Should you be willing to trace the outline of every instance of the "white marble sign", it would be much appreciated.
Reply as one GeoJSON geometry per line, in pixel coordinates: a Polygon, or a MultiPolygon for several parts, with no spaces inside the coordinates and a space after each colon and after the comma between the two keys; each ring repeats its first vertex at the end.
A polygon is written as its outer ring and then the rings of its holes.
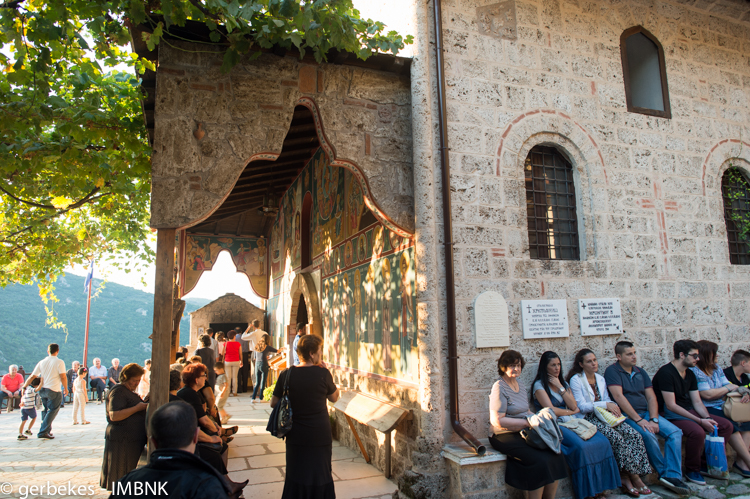
{"type": "Polygon", "coordinates": [[[506,301],[500,293],[493,291],[487,291],[482,293],[476,298],[474,306],[475,324],[475,340],[477,348],[505,347],[510,346],[509,335],[509,320],[508,307],[506,301]]]}
{"type": "Polygon", "coordinates": [[[618,334],[622,333],[622,322],[620,302],[619,298],[593,298],[589,299],[579,299],[578,303],[581,331],[583,336],[592,335],[599,335],[618,334]]]}
{"type": "Polygon", "coordinates": [[[521,303],[523,334],[524,339],[535,339],[565,337],[569,336],[567,305],[566,300],[522,300],[521,303]]]}

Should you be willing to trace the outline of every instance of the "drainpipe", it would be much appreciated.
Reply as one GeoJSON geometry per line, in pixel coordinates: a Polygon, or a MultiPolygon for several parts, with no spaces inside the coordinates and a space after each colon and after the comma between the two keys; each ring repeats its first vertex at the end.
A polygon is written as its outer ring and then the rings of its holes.
{"type": "Polygon", "coordinates": [[[433,0],[434,10],[434,24],[436,44],[436,58],[438,97],[438,116],[440,136],[440,156],[442,175],[443,215],[445,259],[447,315],[449,390],[451,425],[456,434],[472,447],[479,456],[485,455],[486,449],[460,422],[458,392],[458,376],[455,301],[454,261],[452,234],[452,214],[450,194],[450,168],[448,154],[448,140],[445,119],[446,113],[445,80],[444,70],[441,10],[440,0],[433,0]]]}

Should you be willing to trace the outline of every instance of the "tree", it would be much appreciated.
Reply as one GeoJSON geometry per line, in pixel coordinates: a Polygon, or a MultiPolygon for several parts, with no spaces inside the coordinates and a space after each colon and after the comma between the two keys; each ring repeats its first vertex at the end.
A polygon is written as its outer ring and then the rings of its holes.
{"type": "MultiPolygon", "coordinates": [[[[163,42],[174,26],[184,26],[187,20],[203,21],[210,29],[210,40],[225,47],[223,71],[229,71],[243,56],[259,54],[258,49],[278,46],[313,52],[317,61],[324,61],[330,48],[353,52],[364,59],[377,50],[395,53],[412,40],[386,30],[382,23],[361,19],[350,0],[55,0],[16,0],[0,3],[0,67],[0,230],[0,287],[10,283],[51,282],[70,264],[81,263],[93,255],[131,255],[130,262],[150,263],[153,256],[147,245],[150,183],[150,154],[140,102],[139,80],[134,75],[154,66],[130,52],[128,26],[144,24],[152,28],[142,35],[150,49],[163,42]]],[[[43,295],[52,288],[40,286],[43,295]]]]}

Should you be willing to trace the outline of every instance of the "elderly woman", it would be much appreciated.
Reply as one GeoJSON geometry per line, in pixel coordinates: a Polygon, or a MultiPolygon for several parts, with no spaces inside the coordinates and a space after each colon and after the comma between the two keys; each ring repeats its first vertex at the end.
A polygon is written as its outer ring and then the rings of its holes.
{"type": "Polygon", "coordinates": [[[505,480],[508,485],[521,490],[527,491],[528,499],[554,499],[559,480],[568,476],[563,456],[556,454],[550,449],[542,450],[530,447],[520,435],[520,431],[530,426],[527,419],[532,413],[529,409],[529,399],[527,391],[519,381],[525,362],[521,354],[513,350],[505,350],[498,360],[498,372],[501,378],[494,383],[490,395],[489,403],[490,411],[490,421],[493,432],[489,437],[490,444],[497,450],[512,458],[507,461],[505,480]]]}
{"type": "Polygon", "coordinates": [[[105,443],[103,461],[100,482],[100,486],[112,491],[112,484],[137,467],[138,462],[147,441],[145,421],[145,412],[147,405],[135,392],[141,380],[144,371],[137,363],[131,363],[123,367],[119,375],[119,382],[106,395],[106,415],[108,423],[105,436],[105,443]]]}
{"type": "Polygon", "coordinates": [[[206,367],[200,363],[191,363],[184,368],[181,375],[184,387],[175,393],[178,397],[193,407],[195,411],[199,427],[197,454],[228,479],[235,491],[239,491],[249,482],[237,483],[230,480],[227,475],[227,470],[222,455],[227,450],[227,446],[220,436],[221,429],[206,413],[204,397],[200,393],[206,382],[206,367]]]}
{"type": "Polygon", "coordinates": [[[300,339],[297,350],[301,361],[298,367],[293,367],[282,372],[277,381],[271,402],[271,407],[275,407],[283,395],[284,386],[288,377],[289,398],[293,415],[293,425],[286,437],[286,473],[282,499],[332,499],[336,497],[332,475],[332,437],[326,401],[336,402],[339,398],[339,392],[329,371],[320,365],[322,354],[321,349],[322,339],[314,335],[306,335],[300,339]]]}

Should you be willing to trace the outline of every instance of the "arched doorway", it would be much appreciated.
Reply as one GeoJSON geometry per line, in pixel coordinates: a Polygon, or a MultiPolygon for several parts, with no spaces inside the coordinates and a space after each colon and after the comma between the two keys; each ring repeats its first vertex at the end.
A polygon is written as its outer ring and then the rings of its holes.
{"type": "Polygon", "coordinates": [[[290,287],[289,293],[291,298],[288,307],[285,311],[285,319],[287,324],[296,326],[297,322],[305,322],[308,326],[308,334],[315,334],[323,338],[323,333],[320,303],[314,280],[311,274],[305,273],[297,274],[290,287]]]}

